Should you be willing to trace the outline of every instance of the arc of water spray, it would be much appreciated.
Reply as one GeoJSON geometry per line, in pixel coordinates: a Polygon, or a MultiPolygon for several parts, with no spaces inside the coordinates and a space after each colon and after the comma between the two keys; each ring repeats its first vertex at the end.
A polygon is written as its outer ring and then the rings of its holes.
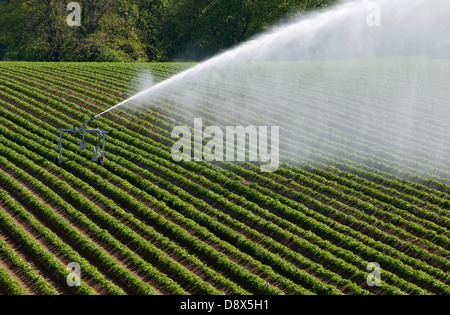
{"type": "MultiPolygon", "coordinates": [[[[297,37],[303,34],[319,34],[323,28],[330,28],[348,20],[349,16],[349,12],[367,12],[367,5],[372,0],[348,0],[339,3],[331,10],[325,10],[315,14],[310,14],[299,20],[295,19],[291,24],[285,24],[274,28],[250,40],[205,61],[151,87],[125,100],[97,115],[92,118],[96,119],[105,114],[143,96],[156,91],[168,85],[182,80],[189,76],[205,70],[210,70],[217,66],[225,65],[237,60],[241,62],[249,62],[270,59],[271,53],[276,61],[277,59],[275,43],[280,42],[288,44],[296,40],[291,34],[296,34],[297,37]]],[[[379,5],[383,5],[393,2],[388,0],[379,0],[379,5]]],[[[297,48],[307,47],[312,43],[306,41],[297,48]]],[[[426,0],[416,0],[414,5],[423,4],[426,0]]],[[[403,0],[405,3],[409,0],[403,0]]]]}
{"type": "MultiPolygon", "coordinates": [[[[268,44],[287,33],[296,32],[301,32],[305,30],[311,31],[312,28],[318,28],[323,23],[317,23],[316,19],[314,25],[310,23],[311,19],[304,19],[291,25],[277,28],[271,32],[263,34],[256,38],[215,56],[191,68],[177,74],[168,79],[157,84],[125,100],[97,115],[91,118],[91,121],[136,99],[140,98],[144,95],[157,90],[171,83],[178,81],[191,74],[202,70],[203,69],[212,67],[217,64],[221,64],[229,62],[238,57],[244,52],[249,50],[256,51],[264,50],[268,44]]],[[[324,12],[321,17],[321,22],[325,23],[328,19],[327,12],[324,12]]],[[[341,6],[340,10],[343,15],[345,12],[345,7],[341,6]]]]}
{"type": "Polygon", "coordinates": [[[93,117],[95,119],[115,109],[124,105],[149,93],[159,89],[169,84],[180,80],[186,76],[201,69],[210,64],[212,64],[218,59],[225,55],[233,53],[233,51],[228,51],[209,60],[203,63],[197,65],[176,75],[149,88],[136,94],[133,96],[125,100],[97,115],[93,117]]]}

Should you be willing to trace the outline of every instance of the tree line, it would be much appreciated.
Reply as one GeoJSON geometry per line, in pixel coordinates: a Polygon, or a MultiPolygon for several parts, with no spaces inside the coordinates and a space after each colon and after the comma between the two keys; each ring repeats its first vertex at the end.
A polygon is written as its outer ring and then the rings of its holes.
{"type": "Polygon", "coordinates": [[[286,19],[298,12],[327,6],[335,0],[0,0],[0,60],[59,61],[160,61],[187,60],[198,61],[246,40],[281,20],[286,19]],[[68,15],[79,14],[80,26],[68,26],[68,15]],[[80,12],[68,11],[68,5],[71,1],[79,4],[80,12]]]}

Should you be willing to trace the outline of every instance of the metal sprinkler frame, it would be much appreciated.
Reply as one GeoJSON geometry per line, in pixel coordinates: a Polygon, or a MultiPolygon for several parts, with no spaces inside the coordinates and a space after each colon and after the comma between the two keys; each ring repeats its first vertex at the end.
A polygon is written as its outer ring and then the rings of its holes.
{"type": "Polygon", "coordinates": [[[83,123],[81,129],[76,129],[75,126],[71,129],[57,129],[60,133],[60,139],[58,147],[59,153],[59,157],[55,155],[55,164],[60,165],[62,164],[62,158],[63,136],[64,133],[80,133],[81,135],[80,150],[84,150],[87,149],[87,144],[85,138],[86,133],[93,134],[97,135],[97,141],[96,145],[93,145],[93,155],[92,162],[98,163],[100,165],[104,166],[105,149],[105,145],[106,135],[110,132],[99,129],[87,129],[87,123],[94,121],[97,117],[92,117],[83,123]]]}

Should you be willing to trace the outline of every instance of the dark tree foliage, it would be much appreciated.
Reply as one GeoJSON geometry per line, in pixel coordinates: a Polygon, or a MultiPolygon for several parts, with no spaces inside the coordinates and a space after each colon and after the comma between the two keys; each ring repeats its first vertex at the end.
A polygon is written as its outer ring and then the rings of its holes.
{"type": "Polygon", "coordinates": [[[242,42],[296,12],[326,6],[335,0],[171,0],[0,0],[0,60],[81,61],[145,61],[200,60],[242,42]],[[67,5],[72,1],[79,3],[81,7],[81,27],[71,27],[67,26],[67,5]]]}

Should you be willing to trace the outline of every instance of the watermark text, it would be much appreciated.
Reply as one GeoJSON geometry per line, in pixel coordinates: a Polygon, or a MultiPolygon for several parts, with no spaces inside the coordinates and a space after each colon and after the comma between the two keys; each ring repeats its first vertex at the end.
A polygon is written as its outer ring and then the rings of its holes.
{"type": "Polygon", "coordinates": [[[194,121],[194,133],[193,138],[190,129],[186,126],[178,126],[173,129],[171,137],[174,139],[178,139],[172,147],[172,157],[175,162],[186,161],[200,161],[204,160],[210,162],[232,162],[234,161],[261,162],[261,172],[275,172],[279,166],[279,126],[250,126],[246,127],[240,126],[228,126],[224,130],[217,126],[209,126],[203,129],[203,122],[201,118],[196,118],[194,121]],[[192,141],[194,145],[194,149],[192,151],[192,141]]]}

